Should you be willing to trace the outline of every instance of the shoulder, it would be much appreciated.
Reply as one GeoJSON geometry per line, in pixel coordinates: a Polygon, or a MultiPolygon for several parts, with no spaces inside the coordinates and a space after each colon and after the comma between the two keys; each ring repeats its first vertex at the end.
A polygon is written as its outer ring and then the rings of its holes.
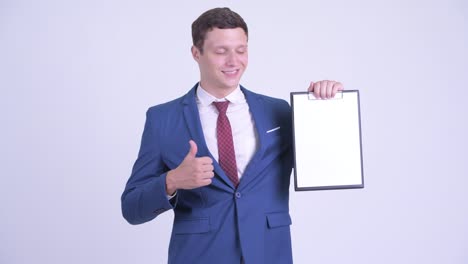
{"type": "Polygon", "coordinates": [[[265,104],[268,106],[281,108],[284,109],[290,109],[290,105],[289,104],[286,100],[269,96],[253,92],[249,90],[242,86],[240,87],[248,99],[259,100],[260,100],[265,104]]]}
{"type": "Polygon", "coordinates": [[[182,104],[183,98],[186,96],[183,96],[176,99],[160,104],[149,107],[147,112],[150,113],[168,113],[174,111],[178,111],[176,110],[182,108],[182,104]]]}
{"type": "Polygon", "coordinates": [[[259,117],[265,120],[269,120],[274,123],[283,126],[289,127],[291,122],[291,108],[288,102],[285,100],[273,97],[252,92],[244,88],[243,87],[243,91],[249,104],[250,111],[259,115],[259,117]]]}
{"type": "Polygon", "coordinates": [[[180,113],[183,111],[184,105],[196,104],[195,97],[195,87],[190,90],[184,95],[180,97],[170,101],[149,107],[149,108],[147,112],[149,114],[160,114],[169,115],[173,114],[180,113]]]}

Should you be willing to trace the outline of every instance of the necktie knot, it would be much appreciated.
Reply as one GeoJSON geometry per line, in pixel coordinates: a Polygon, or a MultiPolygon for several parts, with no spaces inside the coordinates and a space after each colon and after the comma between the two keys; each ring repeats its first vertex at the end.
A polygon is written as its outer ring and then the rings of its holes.
{"type": "Polygon", "coordinates": [[[226,114],[227,109],[229,104],[229,101],[223,101],[221,102],[213,102],[213,103],[218,110],[220,114],[226,114]]]}

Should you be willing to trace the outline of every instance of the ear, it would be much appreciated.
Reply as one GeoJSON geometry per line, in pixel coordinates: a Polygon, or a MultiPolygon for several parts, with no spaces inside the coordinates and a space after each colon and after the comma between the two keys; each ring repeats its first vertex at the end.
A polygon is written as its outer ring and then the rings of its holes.
{"type": "Polygon", "coordinates": [[[200,52],[198,48],[194,46],[191,47],[191,52],[194,59],[195,60],[198,62],[200,58],[200,52]]]}

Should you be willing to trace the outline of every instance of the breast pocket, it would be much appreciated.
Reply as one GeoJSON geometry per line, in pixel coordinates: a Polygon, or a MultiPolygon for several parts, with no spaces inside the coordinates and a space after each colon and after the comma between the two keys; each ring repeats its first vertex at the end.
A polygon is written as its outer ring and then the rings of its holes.
{"type": "Polygon", "coordinates": [[[267,154],[275,153],[281,151],[282,147],[284,143],[284,135],[280,132],[282,132],[281,129],[277,128],[278,129],[272,128],[274,129],[268,130],[265,134],[265,149],[267,154]]]}

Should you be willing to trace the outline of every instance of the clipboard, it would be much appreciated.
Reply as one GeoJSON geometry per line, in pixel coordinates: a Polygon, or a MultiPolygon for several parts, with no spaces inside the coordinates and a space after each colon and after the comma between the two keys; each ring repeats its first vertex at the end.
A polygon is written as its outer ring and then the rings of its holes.
{"type": "Polygon", "coordinates": [[[316,99],[312,93],[306,92],[291,92],[291,99],[293,125],[294,171],[295,191],[327,190],[342,189],[364,188],[364,181],[361,132],[359,90],[348,90],[339,92],[331,99],[316,99]]]}

